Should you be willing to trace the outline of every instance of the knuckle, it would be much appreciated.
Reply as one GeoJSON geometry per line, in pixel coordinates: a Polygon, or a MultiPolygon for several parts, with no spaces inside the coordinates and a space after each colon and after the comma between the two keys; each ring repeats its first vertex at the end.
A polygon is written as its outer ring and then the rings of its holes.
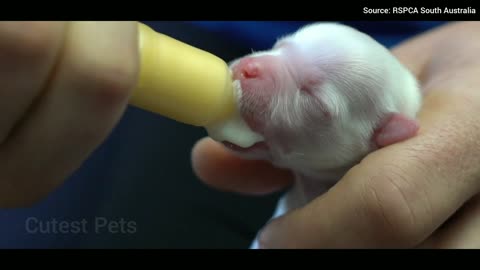
{"type": "Polygon", "coordinates": [[[63,24],[58,22],[5,22],[0,24],[0,33],[1,39],[0,46],[3,51],[11,55],[23,57],[34,58],[42,57],[48,54],[48,53],[58,42],[61,36],[63,24]]]}
{"type": "Polygon", "coordinates": [[[418,192],[411,182],[399,172],[398,166],[389,166],[385,173],[381,173],[373,177],[364,184],[364,196],[363,200],[364,206],[364,214],[371,223],[370,225],[379,238],[387,245],[394,245],[397,247],[412,247],[418,242],[422,240],[422,236],[423,229],[418,218],[419,202],[422,203],[419,199],[418,192]]]}
{"type": "Polygon", "coordinates": [[[138,66],[136,62],[132,59],[116,59],[113,61],[103,61],[100,59],[84,59],[80,61],[75,61],[74,74],[80,85],[85,86],[80,88],[88,94],[93,96],[104,104],[110,104],[115,105],[124,102],[137,81],[138,66]]]}

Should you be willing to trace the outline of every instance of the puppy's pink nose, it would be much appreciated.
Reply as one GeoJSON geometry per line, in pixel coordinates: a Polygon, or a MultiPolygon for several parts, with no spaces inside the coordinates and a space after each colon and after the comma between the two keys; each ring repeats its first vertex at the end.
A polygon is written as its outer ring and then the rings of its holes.
{"type": "Polygon", "coordinates": [[[248,58],[241,59],[236,65],[233,70],[233,79],[236,80],[251,79],[259,77],[261,73],[261,63],[255,59],[250,57],[246,57],[248,58]]]}

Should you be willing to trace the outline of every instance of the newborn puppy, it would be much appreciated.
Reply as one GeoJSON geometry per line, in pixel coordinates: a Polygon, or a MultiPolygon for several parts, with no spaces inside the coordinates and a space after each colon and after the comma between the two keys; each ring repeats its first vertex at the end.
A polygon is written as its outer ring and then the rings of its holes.
{"type": "Polygon", "coordinates": [[[316,23],[302,28],[292,34],[279,39],[271,50],[253,53],[230,63],[232,75],[238,89],[238,107],[241,116],[250,129],[260,135],[263,140],[248,148],[242,148],[227,141],[223,142],[242,158],[269,160],[274,166],[290,169],[296,176],[295,184],[280,202],[273,217],[277,217],[296,207],[301,207],[333,186],[350,168],[375,149],[405,140],[415,135],[419,127],[415,119],[421,105],[421,93],[415,77],[384,47],[367,35],[347,26],[335,23],[316,23]]]}

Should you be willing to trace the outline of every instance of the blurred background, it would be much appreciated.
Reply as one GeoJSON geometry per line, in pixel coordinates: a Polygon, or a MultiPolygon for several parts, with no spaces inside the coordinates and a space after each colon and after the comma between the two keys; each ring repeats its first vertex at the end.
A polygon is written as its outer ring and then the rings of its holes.
{"type": "MultiPolygon", "coordinates": [[[[203,129],[188,126],[130,106],[109,137],[83,165],[58,189],[45,200],[33,207],[24,209],[0,210],[0,248],[247,248],[257,232],[270,217],[280,193],[264,197],[252,197],[220,192],[205,186],[194,176],[191,166],[190,152],[194,142],[207,135],[203,129]],[[60,227],[62,222],[71,228],[64,232],[60,227]]],[[[155,30],[217,55],[226,61],[248,54],[253,50],[268,49],[279,36],[296,31],[300,27],[311,22],[305,21],[282,22],[251,21],[143,22],[155,30]]],[[[366,22],[343,22],[369,34],[387,47],[391,47],[410,37],[442,24],[444,22],[409,22],[405,21],[385,22],[378,21],[366,22]]]]}

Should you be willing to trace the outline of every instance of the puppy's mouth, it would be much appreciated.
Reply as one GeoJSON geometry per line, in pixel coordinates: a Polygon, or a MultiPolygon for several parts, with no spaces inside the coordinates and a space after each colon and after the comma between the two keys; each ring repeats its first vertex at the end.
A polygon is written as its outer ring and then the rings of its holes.
{"type": "Polygon", "coordinates": [[[263,150],[268,150],[268,146],[267,145],[264,141],[258,142],[249,147],[242,147],[235,144],[231,142],[227,141],[222,141],[223,145],[232,150],[236,152],[244,153],[249,152],[263,150]]]}

